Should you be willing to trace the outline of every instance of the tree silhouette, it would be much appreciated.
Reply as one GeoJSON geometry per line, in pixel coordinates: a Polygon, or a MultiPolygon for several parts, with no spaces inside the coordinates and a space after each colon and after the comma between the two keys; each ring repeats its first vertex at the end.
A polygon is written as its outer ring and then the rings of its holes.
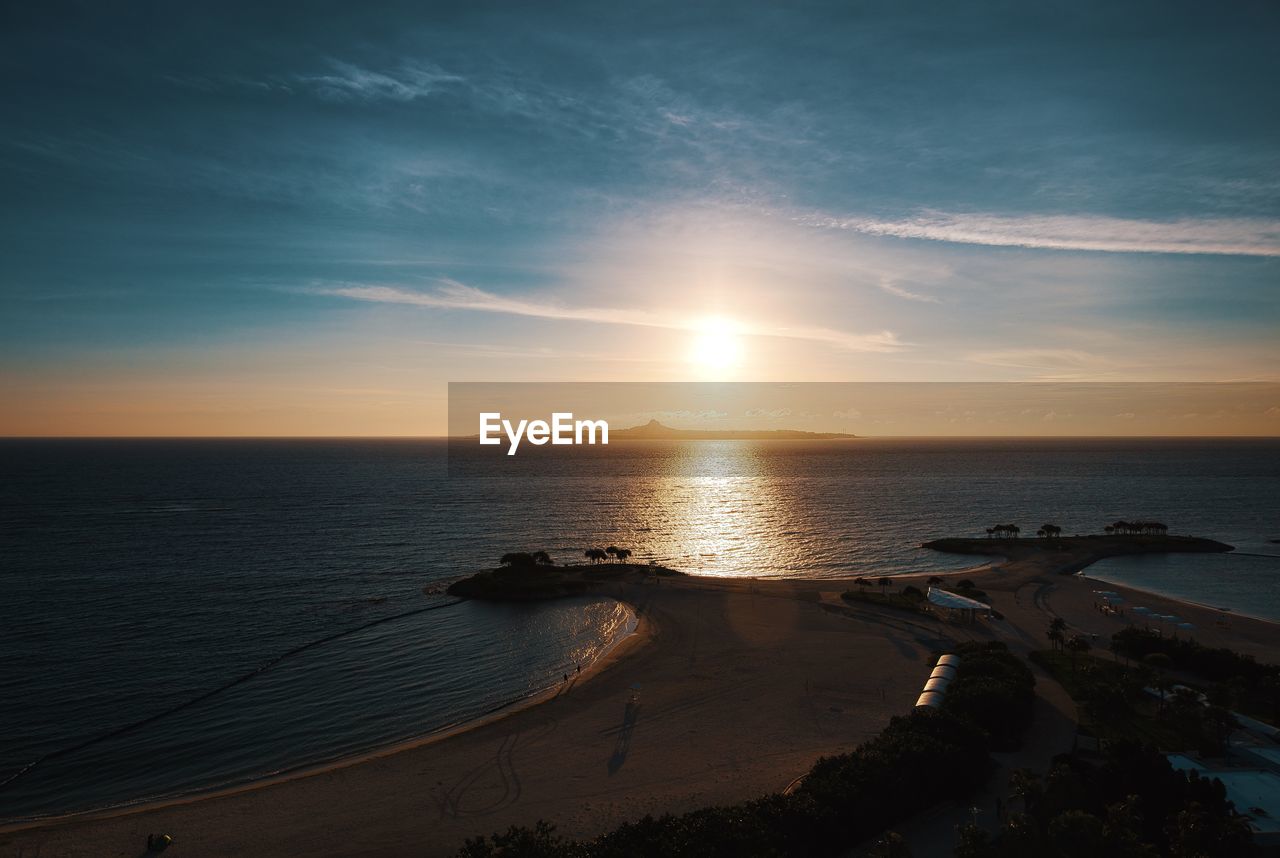
{"type": "Polygon", "coordinates": [[[607,555],[616,559],[618,549],[615,545],[611,545],[603,549],[607,555]]]}
{"type": "Polygon", "coordinates": [[[1071,660],[1073,673],[1075,669],[1077,656],[1083,653],[1087,653],[1091,648],[1089,641],[1084,637],[1080,635],[1073,635],[1065,644],[1066,649],[1071,652],[1071,660]]]}
{"type": "Polygon", "coordinates": [[[546,551],[540,550],[538,551],[532,552],[531,557],[534,562],[539,565],[555,565],[549,554],[546,551]]]}
{"type": "Polygon", "coordinates": [[[1066,622],[1060,617],[1055,617],[1049,625],[1047,636],[1055,650],[1060,649],[1065,640],[1066,622]]]}
{"type": "Polygon", "coordinates": [[[607,553],[603,550],[599,548],[586,549],[583,556],[595,563],[597,563],[608,559],[607,553]]]}
{"type": "Polygon", "coordinates": [[[886,576],[878,577],[877,583],[881,590],[882,598],[887,598],[886,593],[888,588],[892,583],[892,579],[886,576]]]}
{"type": "Polygon", "coordinates": [[[615,552],[615,556],[618,562],[625,562],[632,554],[631,549],[619,548],[615,552]]]}

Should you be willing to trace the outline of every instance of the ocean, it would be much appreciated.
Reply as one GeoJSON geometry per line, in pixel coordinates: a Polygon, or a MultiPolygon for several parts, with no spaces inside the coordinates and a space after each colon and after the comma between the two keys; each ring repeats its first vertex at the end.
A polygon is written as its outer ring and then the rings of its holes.
{"type": "Polygon", "coordinates": [[[1238,555],[1118,558],[1090,567],[1093,576],[1280,621],[1280,440],[946,440],[864,439],[850,442],[631,442],[603,448],[567,448],[527,458],[452,463],[445,442],[427,440],[0,440],[0,643],[0,818],[11,819],[108,806],[225,786],[340,758],[462,724],[552,686],[623,638],[635,624],[629,610],[605,599],[586,598],[539,605],[488,605],[457,601],[441,591],[448,581],[492,565],[506,551],[545,549],[561,562],[579,559],[585,547],[613,544],[633,549],[634,557],[705,575],[840,577],[968,568],[982,558],[943,556],[917,547],[935,536],[978,535],[997,522],[1017,522],[1026,536],[1048,521],[1070,534],[1096,532],[1116,518],[1157,518],[1178,532],[1236,544],[1238,555]]]}

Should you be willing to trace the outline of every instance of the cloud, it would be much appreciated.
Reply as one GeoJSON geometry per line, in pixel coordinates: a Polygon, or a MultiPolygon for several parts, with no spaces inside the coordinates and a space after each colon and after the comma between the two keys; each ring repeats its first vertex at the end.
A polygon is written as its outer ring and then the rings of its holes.
{"type": "Polygon", "coordinates": [[[895,285],[891,279],[887,277],[883,277],[878,284],[880,289],[887,293],[907,300],[930,303],[939,303],[938,299],[932,296],[924,295],[916,293],[895,285]]]}
{"type": "MultiPolygon", "coordinates": [[[[700,330],[700,320],[676,317],[636,308],[575,307],[530,301],[493,294],[449,279],[442,279],[440,287],[430,293],[396,286],[355,284],[313,289],[312,293],[369,302],[495,313],[564,321],[574,321],[692,331],[700,330]]],[[[872,333],[860,334],[820,327],[791,327],[736,323],[734,330],[741,335],[786,338],[819,342],[850,351],[867,352],[896,352],[909,347],[894,332],[887,330],[872,333]]]]}
{"type": "Polygon", "coordinates": [[[331,100],[346,101],[354,100],[371,101],[385,100],[405,102],[428,96],[451,84],[461,83],[464,79],[430,64],[405,65],[393,72],[378,72],[340,61],[331,61],[332,71],[326,74],[301,74],[292,76],[292,80],[301,86],[312,89],[318,96],[331,100]]]}
{"type": "Polygon", "coordinates": [[[907,219],[889,220],[860,216],[840,217],[818,214],[803,214],[794,217],[801,224],[817,228],[851,231],[867,235],[982,245],[1126,253],[1164,253],[1280,257],[1280,221],[1258,218],[1207,218],[1166,221],[1135,220],[1096,215],[1044,215],[1010,216],[985,213],[953,213],[926,211],[907,219]]]}

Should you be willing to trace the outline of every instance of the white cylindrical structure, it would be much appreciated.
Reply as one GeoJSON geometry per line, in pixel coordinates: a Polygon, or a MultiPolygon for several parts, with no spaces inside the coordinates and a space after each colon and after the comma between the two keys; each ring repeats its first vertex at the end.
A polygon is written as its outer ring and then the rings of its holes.
{"type": "Polygon", "coordinates": [[[935,677],[929,679],[925,685],[923,691],[928,692],[945,692],[950,683],[950,679],[943,677],[935,677]]]}
{"type": "Polygon", "coordinates": [[[938,708],[943,703],[943,694],[933,691],[925,691],[919,697],[916,703],[916,708],[938,708]]]}

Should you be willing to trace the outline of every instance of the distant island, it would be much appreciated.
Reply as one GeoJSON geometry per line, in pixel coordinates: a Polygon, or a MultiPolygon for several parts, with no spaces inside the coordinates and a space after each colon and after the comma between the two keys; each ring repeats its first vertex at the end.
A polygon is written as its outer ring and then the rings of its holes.
{"type": "Polygon", "coordinates": [[[697,430],[672,428],[661,423],[653,418],[645,425],[610,431],[610,441],[621,440],[829,440],[854,439],[859,436],[844,433],[814,432],[784,429],[776,430],[749,430],[729,429],[697,430]]]}

